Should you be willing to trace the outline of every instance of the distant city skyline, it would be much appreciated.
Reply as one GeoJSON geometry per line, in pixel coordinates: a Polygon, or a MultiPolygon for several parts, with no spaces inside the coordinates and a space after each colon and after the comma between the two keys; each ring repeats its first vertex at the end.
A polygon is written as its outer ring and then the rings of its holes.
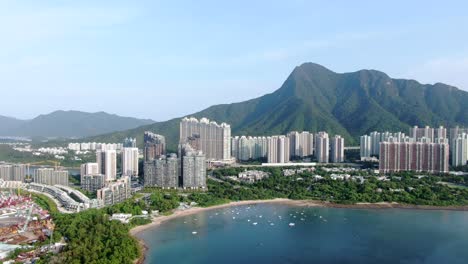
{"type": "Polygon", "coordinates": [[[294,67],[306,62],[315,62],[337,72],[351,72],[363,69],[373,69],[385,72],[393,78],[414,79],[422,83],[442,82],[468,91],[468,30],[467,3],[463,1],[389,1],[385,3],[369,1],[331,3],[327,1],[239,1],[224,3],[216,1],[179,2],[131,1],[7,1],[0,1],[0,90],[3,100],[0,106],[0,115],[28,119],[57,110],[101,111],[126,116],[164,121],[172,118],[185,116],[216,104],[239,102],[273,92],[281,86],[294,67]]]}

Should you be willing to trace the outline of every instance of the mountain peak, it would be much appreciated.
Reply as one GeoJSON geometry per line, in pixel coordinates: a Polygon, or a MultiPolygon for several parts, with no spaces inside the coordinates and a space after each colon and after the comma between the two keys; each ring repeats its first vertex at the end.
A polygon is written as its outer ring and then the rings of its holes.
{"type": "Polygon", "coordinates": [[[308,62],[301,64],[302,65],[296,67],[293,72],[300,71],[304,72],[308,74],[317,73],[334,73],[334,72],[327,68],[319,64],[310,62],[308,62]]]}

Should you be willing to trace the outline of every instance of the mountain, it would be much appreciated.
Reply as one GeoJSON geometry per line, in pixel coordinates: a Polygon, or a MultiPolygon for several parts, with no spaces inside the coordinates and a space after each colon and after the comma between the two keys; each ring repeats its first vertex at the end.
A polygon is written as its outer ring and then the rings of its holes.
{"type": "Polygon", "coordinates": [[[15,118],[3,116],[0,115],[0,135],[7,135],[8,131],[9,131],[19,126],[25,122],[27,121],[17,119],[15,118]]]}
{"type": "Polygon", "coordinates": [[[57,111],[44,115],[40,115],[31,120],[22,120],[0,117],[0,135],[13,136],[40,137],[86,137],[118,131],[130,129],[155,122],[151,120],[141,119],[120,116],[103,112],[91,113],[76,111],[57,111]]]}
{"type": "MultiPolygon", "coordinates": [[[[420,83],[414,80],[394,79],[382,72],[371,70],[362,70],[350,73],[336,73],[320,65],[312,63],[305,63],[294,70],[280,88],[274,92],[258,98],[239,103],[216,105],[189,116],[209,118],[218,122],[231,123],[233,135],[263,135],[282,134],[292,130],[325,131],[344,136],[347,144],[357,144],[359,136],[372,131],[402,131],[408,133],[409,126],[439,126],[468,125],[468,93],[455,87],[440,83],[432,85],[420,83]]],[[[177,143],[180,117],[165,122],[161,122],[129,130],[86,139],[94,141],[119,141],[128,136],[136,137],[141,146],[143,132],[147,130],[166,136],[169,148],[174,150],[177,143]]]]}

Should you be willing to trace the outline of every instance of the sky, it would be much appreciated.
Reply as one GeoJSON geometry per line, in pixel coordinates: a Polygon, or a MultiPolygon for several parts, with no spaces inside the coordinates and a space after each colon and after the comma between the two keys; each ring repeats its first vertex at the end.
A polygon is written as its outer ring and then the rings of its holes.
{"type": "Polygon", "coordinates": [[[306,0],[226,1],[171,1],[41,0],[0,0],[0,115],[27,119],[57,110],[103,111],[115,114],[161,121],[190,114],[215,104],[238,102],[270,93],[279,88],[295,67],[305,62],[315,62],[337,72],[350,72],[362,69],[377,69],[395,78],[415,79],[423,83],[443,82],[468,91],[468,1],[395,0],[323,1],[306,0]]]}

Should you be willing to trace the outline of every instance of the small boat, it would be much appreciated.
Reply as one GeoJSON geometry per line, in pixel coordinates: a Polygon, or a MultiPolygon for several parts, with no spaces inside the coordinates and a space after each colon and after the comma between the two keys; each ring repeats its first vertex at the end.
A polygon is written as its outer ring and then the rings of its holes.
{"type": "Polygon", "coordinates": [[[195,231],[193,231],[192,234],[195,235],[198,233],[195,231]]]}
{"type": "Polygon", "coordinates": [[[255,222],[253,224],[254,226],[258,224],[259,223],[255,222]]]}
{"type": "Polygon", "coordinates": [[[290,227],[294,227],[295,225],[295,223],[290,223],[289,225],[290,227]]]}

